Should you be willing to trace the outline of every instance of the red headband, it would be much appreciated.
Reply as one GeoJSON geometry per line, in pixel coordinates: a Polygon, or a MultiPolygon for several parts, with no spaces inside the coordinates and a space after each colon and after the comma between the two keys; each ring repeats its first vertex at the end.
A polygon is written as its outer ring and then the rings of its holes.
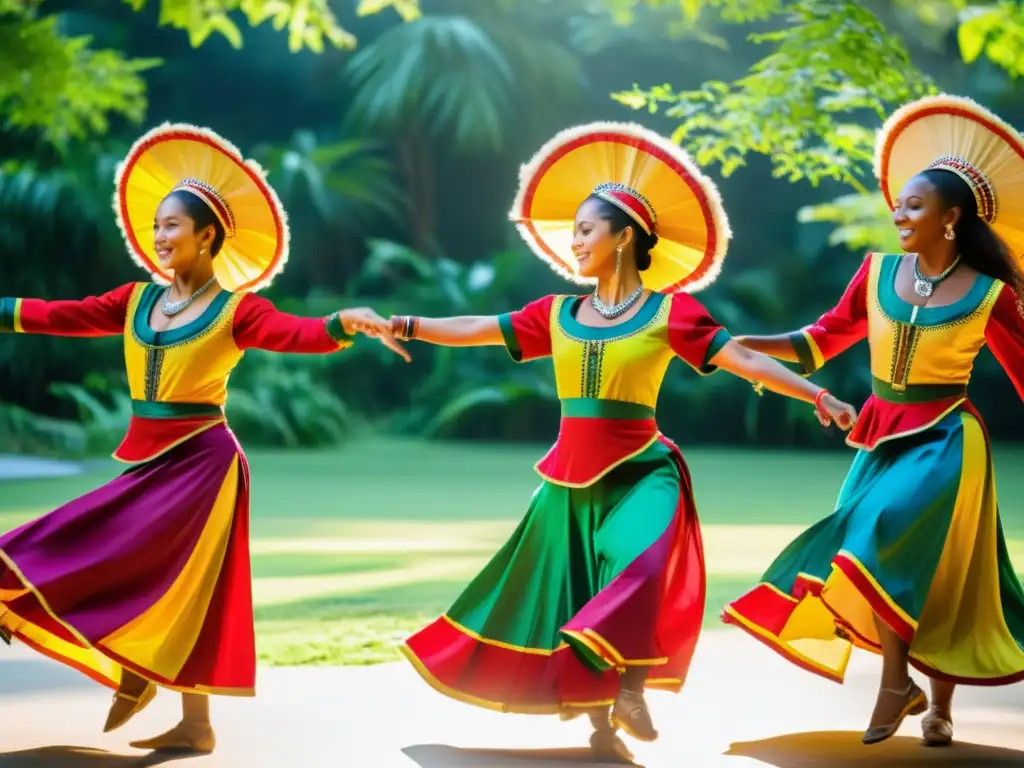
{"type": "Polygon", "coordinates": [[[231,237],[235,232],[235,219],[230,207],[226,201],[212,185],[195,178],[187,178],[182,180],[174,187],[174,191],[181,190],[189,192],[203,200],[211,209],[217,217],[224,228],[226,237],[231,237]]]}
{"type": "Polygon", "coordinates": [[[929,170],[934,169],[946,170],[955,174],[965,182],[971,190],[976,200],[978,215],[986,222],[991,224],[995,220],[997,211],[997,202],[994,190],[990,181],[980,169],[966,160],[955,156],[950,155],[938,158],[928,166],[929,170]]]}
{"type": "Polygon", "coordinates": [[[618,207],[630,216],[649,235],[655,231],[656,217],[653,207],[646,198],[634,189],[623,184],[617,183],[603,183],[596,187],[593,194],[618,207]]]}

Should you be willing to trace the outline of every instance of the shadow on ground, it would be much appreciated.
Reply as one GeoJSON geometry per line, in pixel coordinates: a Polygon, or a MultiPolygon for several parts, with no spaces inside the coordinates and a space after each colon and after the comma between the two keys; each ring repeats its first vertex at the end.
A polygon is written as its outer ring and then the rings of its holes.
{"type": "Polygon", "coordinates": [[[1003,768],[1024,766],[1024,751],[959,742],[947,748],[930,748],[923,746],[919,738],[895,737],[879,745],[865,746],[861,743],[861,734],[852,732],[812,732],[790,734],[752,742],[738,742],[731,745],[727,755],[747,757],[777,768],[862,768],[866,766],[892,768],[901,768],[932,765],[947,768],[1003,768]]]}
{"type": "MultiPolygon", "coordinates": [[[[509,749],[467,749],[441,745],[417,745],[404,748],[402,752],[421,768],[578,768],[582,766],[622,766],[622,763],[596,761],[590,749],[513,750],[509,749]]],[[[626,763],[637,768],[641,768],[637,763],[626,763]]]]}
{"type": "Polygon", "coordinates": [[[88,748],[64,746],[52,746],[13,752],[0,752],[0,767],[5,768],[141,768],[160,765],[167,762],[194,756],[183,754],[168,754],[126,755],[88,748]]]}

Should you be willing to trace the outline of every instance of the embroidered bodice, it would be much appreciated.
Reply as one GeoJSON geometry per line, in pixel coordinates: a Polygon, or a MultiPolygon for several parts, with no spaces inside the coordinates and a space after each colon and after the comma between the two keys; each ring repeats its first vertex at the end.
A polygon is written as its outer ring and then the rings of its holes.
{"type": "Polygon", "coordinates": [[[975,358],[987,343],[1024,398],[1024,326],[1013,290],[999,281],[980,274],[963,298],[947,306],[918,307],[900,298],[895,287],[900,255],[868,254],[837,306],[810,325],[790,336],[806,373],[812,373],[838,354],[866,337],[869,342],[872,392],[848,441],[853,446],[872,449],[876,444],[925,430],[965,402],[975,358]]]}
{"type": "Polygon", "coordinates": [[[163,287],[150,283],[130,283],[103,295],[78,301],[45,301],[37,299],[0,298],[0,331],[86,337],[123,335],[125,360],[133,414],[126,436],[113,457],[131,463],[149,460],[201,431],[224,421],[228,377],[249,347],[283,352],[324,353],[337,351],[351,345],[336,315],[329,318],[304,318],[277,311],[270,302],[253,294],[218,293],[198,318],[181,327],[159,332],[152,330],[150,315],[163,294],[163,287]]]}
{"type": "Polygon", "coordinates": [[[619,464],[649,448],[659,436],[654,413],[661,385],[670,361],[678,356],[703,375],[715,370],[710,361],[730,339],[728,332],[713,320],[701,304],[689,294],[651,294],[631,318],[610,327],[590,327],[576,320],[576,311],[586,296],[549,296],[527,305],[523,310],[500,316],[499,321],[510,355],[518,362],[551,357],[562,415],[557,443],[537,465],[538,472],[549,481],[571,486],[588,486],[619,464]]]}

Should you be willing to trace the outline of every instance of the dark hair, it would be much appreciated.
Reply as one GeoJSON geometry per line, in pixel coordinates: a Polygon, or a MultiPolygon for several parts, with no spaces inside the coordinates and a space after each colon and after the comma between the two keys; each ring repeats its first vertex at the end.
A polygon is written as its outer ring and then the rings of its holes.
{"type": "Polygon", "coordinates": [[[920,174],[934,186],[947,210],[954,207],[960,208],[961,215],[954,228],[958,249],[963,262],[982,274],[1000,280],[1012,288],[1020,300],[1024,297],[1024,275],[1006,244],[978,214],[977,202],[969,185],[953,172],[942,169],[929,169],[920,174]]]}
{"type": "Polygon", "coordinates": [[[615,234],[621,232],[628,226],[632,227],[634,232],[634,256],[638,270],[643,271],[649,268],[651,264],[651,256],[650,251],[658,244],[658,235],[654,233],[648,234],[639,226],[635,220],[619,207],[596,195],[592,195],[586,200],[596,202],[599,207],[599,214],[601,218],[610,222],[610,230],[615,234]]]}
{"type": "Polygon", "coordinates": [[[194,228],[197,233],[209,226],[214,226],[215,235],[210,248],[211,257],[215,257],[222,248],[225,237],[225,229],[211,208],[203,200],[191,193],[180,189],[173,191],[167,195],[168,199],[172,198],[179,201],[184,208],[186,213],[194,222],[194,228]]]}

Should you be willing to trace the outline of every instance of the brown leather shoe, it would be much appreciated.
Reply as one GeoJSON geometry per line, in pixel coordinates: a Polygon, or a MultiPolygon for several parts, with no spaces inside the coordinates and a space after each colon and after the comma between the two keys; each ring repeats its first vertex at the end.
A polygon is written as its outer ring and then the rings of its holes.
{"type": "Polygon", "coordinates": [[[147,683],[141,692],[137,696],[116,690],[103,730],[105,734],[121,727],[152,702],[157,692],[156,686],[152,683],[147,683]]]}

